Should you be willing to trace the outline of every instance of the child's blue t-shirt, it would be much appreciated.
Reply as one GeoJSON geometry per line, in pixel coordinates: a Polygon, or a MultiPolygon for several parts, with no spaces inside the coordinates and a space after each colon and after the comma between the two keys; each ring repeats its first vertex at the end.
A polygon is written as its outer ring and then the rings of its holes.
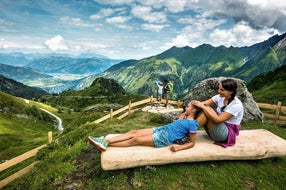
{"type": "Polygon", "coordinates": [[[174,122],[167,125],[166,125],[170,141],[173,142],[176,140],[180,139],[186,136],[187,134],[192,133],[197,133],[198,128],[199,126],[197,121],[195,120],[181,119],[183,120],[177,120],[174,122]]]}

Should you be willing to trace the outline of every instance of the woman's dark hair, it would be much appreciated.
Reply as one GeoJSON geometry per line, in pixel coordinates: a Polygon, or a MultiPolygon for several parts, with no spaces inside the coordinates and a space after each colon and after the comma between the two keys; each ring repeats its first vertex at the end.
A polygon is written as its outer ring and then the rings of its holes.
{"type": "Polygon", "coordinates": [[[229,100],[227,105],[225,106],[224,105],[221,109],[221,112],[224,112],[222,111],[226,108],[225,107],[232,102],[235,97],[237,93],[237,82],[235,80],[231,79],[226,79],[222,81],[221,80],[221,84],[224,89],[228,91],[231,91],[232,92],[230,100],[229,100]]]}

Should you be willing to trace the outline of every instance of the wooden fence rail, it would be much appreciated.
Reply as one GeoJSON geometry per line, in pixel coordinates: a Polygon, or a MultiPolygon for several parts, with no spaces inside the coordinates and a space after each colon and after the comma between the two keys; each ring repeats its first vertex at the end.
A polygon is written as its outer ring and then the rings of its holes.
{"type": "MultiPolygon", "coordinates": [[[[92,122],[93,123],[99,123],[110,118],[112,118],[116,115],[127,110],[130,115],[132,107],[134,107],[148,103],[152,103],[157,100],[155,99],[157,98],[153,98],[151,95],[151,97],[143,100],[132,103],[130,100],[128,105],[121,108],[115,111],[112,110],[114,109],[111,109],[110,114],[104,116],[92,122]]],[[[177,105],[179,108],[182,104],[182,102],[180,100],[176,101],[169,100],[168,103],[171,104],[177,105]]],[[[161,102],[164,103],[167,101],[163,99],[162,100],[161,102]]],[[[121,116],[117,118],[122,120],[123,116],[121,116]]],[[[124,116],[125,116],[129,115],[125,113],[124,116]]],[[[133,110],[132,112],[134,112],[133,110]]]]}
{"type": "MultiPolygon", "coordinates": [[[[47,144],[44,144],[25,153],[16,157],[1,164],[0,165],[0,172],[9,168],[32,157],[36,155],[39,150],[45,147],[46,147],[47,144]]],[[[18,178],[25,174],[32,169],[37,162],[35,162],[23,169],[4,179],[0,181],[0,189],[7,185],[9,183],[17,178],[18,178]]],[[[51,143],[52,141],[52,132],[48,132],[48,143],[51,143]]]]}
{"type": "Polygon", "coordinates": [[[275,110],[275,114],[273,114],[263,113],[265,118],[274,119],[275,121],[275,123],[276,125],[279,120],[284,121],[286,121],[286,117],[284,116],[279,115],[284,112],[286,112],[286,106],[282,106],[282,103],[280,102],[278,102],[277,105],[262,103],[257,103],[259,107],[259,108],[263,108],[268,109],[275,110]]]}

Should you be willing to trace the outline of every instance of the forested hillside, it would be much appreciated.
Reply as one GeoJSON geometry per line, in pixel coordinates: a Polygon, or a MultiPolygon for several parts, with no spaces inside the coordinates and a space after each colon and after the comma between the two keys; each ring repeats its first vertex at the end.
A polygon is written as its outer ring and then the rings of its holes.
{"type": "Polygon", "coordinates": [[[256,101],[275,104],[279,101],[281,101],[285,106],[286,102],[286,65],[284,65],[272,71],[266,72],[261,74],[257,76],[250,82],[247,85],[249,89],[252,93],[256,100],[256,101]]]}
{"type": "Polygon", "coordinates": [[[46,91],[28,86],[13,80],[0,75],[0,91],[13,95],[19,97],[30,99],[34,98],[38,98],[44,95],[47,95],[48,93],[46,91]]]}

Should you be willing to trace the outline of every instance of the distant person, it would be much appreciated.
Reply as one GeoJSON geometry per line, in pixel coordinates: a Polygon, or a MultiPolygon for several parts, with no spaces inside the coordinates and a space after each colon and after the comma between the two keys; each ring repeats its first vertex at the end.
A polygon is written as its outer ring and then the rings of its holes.
{"type": "MultiPolygon", "coordinates": [[[[215,143],[224,147],[233,146],[236,141],[236,136],[238,135],[241,128],[241,123],[243,116],[244,111],[242,102],[238,99],[236,95],[237,91],[237,82],[232,79],[227,79],[220,82],[218,89],[218,94],[209,99],[202,102],[194,100],[190,103],[199,107],[203,110],[204,114],[201,114],[197,119],[200,125],[200,126],[204,125],[205,130],[211,139],[215,141],[215,143]],[[214,105],[215,103],[217,107],[215,112],[210,106],[214,105]]],[[[184,118],[184,115],[180,116],[184,118]]]]}
{"type": "Polygon", "coordinates": [[[157,87],[157,101],[159,101],[159,103],[162,99],[163,91],[163,83],[160,81],[155,81],[155,83],[157,87]]]}
{"type": "Polygon", "coordinates": [[[169,96],[169,92],[173,91],[172,90],[172,83],[171,83],[166,79],[164,79],[163,92],[164,99],[166,100],[165,107],[167,107],[168,103],[169,96]]]}
{"type": "Polygon", "coordinates": [[[152,128],[141,129],[137,130],[133,130],[121,135],[106,137],[101,137],[97,138],[90,136],[88,138],[88,142],[93,145],[99,150],[104,151],[107,149],[107,146],[120,147],[128,147],[137,145],[141,145],[155,147],[160,147],[169,146],[170,150],[174,152],[185,149],[191,148],[195,145],[196,139],[196,135],[198,127],[198,122],[195,120],[201,112],[201,109],[189,103],[185,109],[184,115],[185,117],[163,126],[152,128]],[[191,140],[183,144],[173,144],[179,139],[181,139],[187,136],[191,140]]]}

